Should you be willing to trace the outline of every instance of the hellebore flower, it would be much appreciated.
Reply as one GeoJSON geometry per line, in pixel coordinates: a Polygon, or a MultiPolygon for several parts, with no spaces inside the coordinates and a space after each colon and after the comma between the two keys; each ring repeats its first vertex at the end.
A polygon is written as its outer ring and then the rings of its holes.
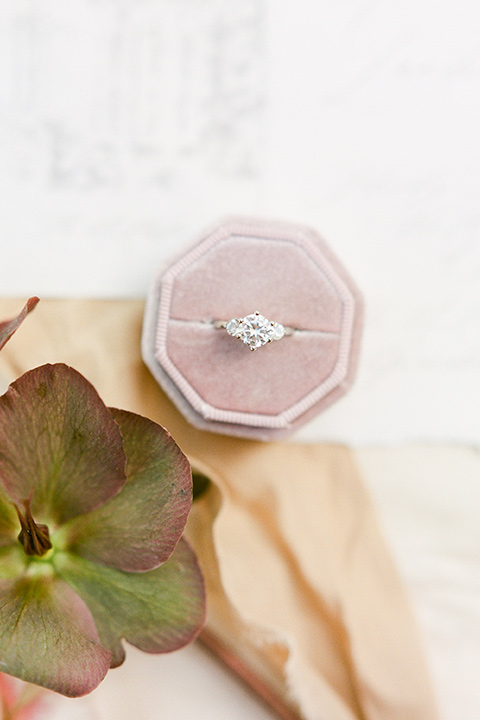
{"type": "Polygon", "coordinates": [[[191,503],[191,475],[188,461],[166,431],[155,423],[134,413],[106,407],[91,384],[80,373],[62,364],[40,366],[17,379],[0,399],[0,671],[73,697],[91,692],[101,681],[110,667],[121,665],[125,656],[122,639],[147,652],[160,653],[177,649],[194,638],[204,622],[205,604],[203,581],[194,553],[181,537],[191,503]]]}

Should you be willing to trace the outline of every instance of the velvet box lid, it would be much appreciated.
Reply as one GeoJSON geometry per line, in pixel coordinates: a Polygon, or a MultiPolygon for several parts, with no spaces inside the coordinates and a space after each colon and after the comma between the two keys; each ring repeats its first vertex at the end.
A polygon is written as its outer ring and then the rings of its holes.
{"type": "Polygon", "coordinates": [[[142,339],[142,352],[145,363],[164,390],[193,425],[214,432],[266,440],[282,437],[295,430],[344,394],[354,380],[362,325],[363,305],[360,294],[344,268],[328,247],[312,229],[301,226],[239,218],[227,220],[212,229],[159,273],[147,298],[142,339]],[[253,352],[241,341],[215,326],[216,322],[243,317],[256,311],[273,321],[295,329],[292,335],[265,345],[253,352]]]}

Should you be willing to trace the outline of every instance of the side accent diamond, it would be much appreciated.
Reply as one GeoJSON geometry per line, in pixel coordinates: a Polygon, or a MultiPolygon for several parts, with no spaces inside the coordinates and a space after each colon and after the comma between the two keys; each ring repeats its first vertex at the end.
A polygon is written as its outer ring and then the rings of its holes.
{"type": "Polygon", "coordinates": [[[235,319],[231,319],[225,326],[225,328],[229,334],[235,337],[238,337],[239,335],[240,330],[241,326],[241,320],[235,319]]]}
{"type": "Polygon", "coordinates": [[[272,340],[279,340],[283,338],[285,334],[285,329],[283,325],[279,323],[272,323],[272,340]]]}

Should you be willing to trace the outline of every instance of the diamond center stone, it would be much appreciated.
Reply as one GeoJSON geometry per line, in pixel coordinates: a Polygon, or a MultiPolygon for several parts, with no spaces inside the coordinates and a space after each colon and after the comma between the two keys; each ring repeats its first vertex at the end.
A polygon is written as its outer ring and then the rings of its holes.
{"type": "Polygon", "coordinates": [[[247,316],[243,318],[242,327],[242,334],[240,337],[244,343],[254,348],[260,347],[271,340],[271,334],[272,324],[262,315],[256,313],[247,316]]]}

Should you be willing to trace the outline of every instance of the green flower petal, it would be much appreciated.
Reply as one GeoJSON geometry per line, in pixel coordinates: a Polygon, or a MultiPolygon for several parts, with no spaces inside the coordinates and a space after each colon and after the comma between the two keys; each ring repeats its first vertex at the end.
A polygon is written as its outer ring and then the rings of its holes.
{"type": "Polygon", "coordinates": [[[30,297],[20,313],[16,317],[11,320],[2,322],[0,324],[0,349],[2,348],[15,332],[23,321],[29,312],[34,309],[39,300],[39,297],[30,297]]]}
{"type": "Polygon", "coordinates": [[[98,685],[108,670],[112,654],[98,644],[98,635],[89,611],[81,598],[61,580],[50,577],[23,577],[17,580],[0,580],[0,670],[32,683],[51,689],[68,696],[75,697],[88,693],[98,685]]]}
{"type": "Polygon", "coordinates": [[[191,641],[203,626],[205,611],[205,600],[203,580],[195,555],[187,543],[182,539],[169,559],[160,567],[144,573],[129,573],[97,564],[83,558],[66,553],[58,554],[55,559],[56,571],[86,602],[94,618],[101,644],[113,653],[112,668],[120,665],[124,660],[125,652],[121,642],[122,638],[145,652],[156,653],[168,652],[179,648],[191,641]]]}
{"type": "Polygon", "coordinates": [[[2,546],[0,549],[0,579],[18,579],[24,572],[28,563],[28,560],[19,542],[15,542],[7,546],[2,546]]]}
{"type": "Polygon", "coordinates": [[[135,572],[148,570],[157,567],[169,557],[183,532],[191,504],[192,486],[190,466],[186,458],[169,434],[160,426],[144,417],[126,411],[112,410],[113,415],[120,428],[124,441],[124,448],[127,458],[127,482],[120,493],[94,512],[74,519],[67,528],[69,549],[82,556],[123,570],[135,572]]]}
{"type": "Polygon", "coordinates": [[[0,482],[0,547],[1,547],[15,543],[20,530],[19,522],[13,505],[0,482]]]}
{"type": "Polygon", "coordinates": [[[32,495],[32,511],[36,521],[60,523],[96,508],[118,492],[125,482],[125,456],[119,427],[91,384],[76,371],[62,364],[40,366],[28,372],[15,381],[0,399],[0,476],[11,499],[18,503],[32,495]]]}

